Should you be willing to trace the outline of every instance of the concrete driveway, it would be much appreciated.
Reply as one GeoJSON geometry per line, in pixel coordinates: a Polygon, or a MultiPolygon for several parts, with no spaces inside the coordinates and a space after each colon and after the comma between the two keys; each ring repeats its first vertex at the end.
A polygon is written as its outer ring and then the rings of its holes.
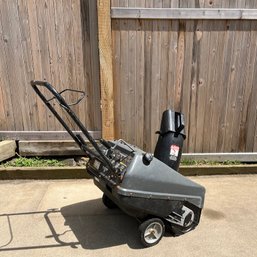
{"type": "Polygon", "coordinates": [[[118,210],[107,210],[101,202],[102,193],[93,184],[91,180],[27,181],[0,181],[0,256],[27,256],[71,257],[88,256],[180,256],[201,256],[205,257],[236,256],[257,256],[257,175],[238,175],[236,176],[226,176],[192,177],[193,180],[205,186],[207,191],[205,206],[200,224],[194,231],[179,237],[165,236],[158,245],[147,249],[142,248],[139,240],[138,225],[135,219],[127,216],[118,210]]]}

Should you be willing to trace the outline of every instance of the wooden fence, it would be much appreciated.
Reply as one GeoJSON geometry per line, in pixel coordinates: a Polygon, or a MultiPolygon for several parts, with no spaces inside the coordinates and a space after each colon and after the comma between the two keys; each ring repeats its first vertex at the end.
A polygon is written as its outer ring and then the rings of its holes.
{"type": "Polygon", "coordinates": [[[257,78],[256,73],[257,65],[257,29],[256,10],[239,10],[239,8],[257,8],[257,1],[150,1],[118,1],[112,0],[112,27],[115,106],[115,124],[116,137],[121,137],[148,150],[153,150],[157,137],[154,132],[159,129],[162,112],[168,107],[184,113],[186,118],[186,152],[224,152],[257,151],[256,109],[257,105],[257,78]],[[143,8],[176,8],[175,11],[143,8]],[[200,7],[209,8],[205,11],[194,9],[200,7]],[[210,8],[233,8],[219,10],[210,8]],[[183,10],[178,8],[193,8],[183,10]]]}
{"type": "MultiPolygon", "coordinates": [[[[36,96],[28,83],[33,79],[50,81],[59,90],[66,88],[71,88],[85,90],[88,96],[80,105],[75,108],[83,122],[87,124],[88,128],[93,131],[101,131],[100,95],[97,32],[97,21],[96,2],[84,0],[66,0],[62,1],[56,0],[0,0],[0,128],[1,134],[20,139],[26,134],[27,139],[30,135],[35,138],[35,133],[41,138],[45,138],[44,132],[39,134],[40,131],[57,131],[63,131],[61,126],[36,96]],[[35,131],[30,133],[27,131],[35,131]]],[[[74,101],[75,95],[67,98],[74,101]]],[[[59,133],[62,138],[64,133],[59,133]]]]}
{"type": "Polygon", "coordinates": [[[105,138],[122,138],[147,150],[153,150],[157,137],[154,132],[159,129],[162,112],[167,108],[184,112],[186,119],[186,138],[185,152],[241,152],[257,150],[257,79],[256,75],[257,59],[257,2],[252,0],[194,0],[61,0],[1,0],[0,8],[0,133],[14,131],[15,138],[19,138],[21,131],[31,136],[30,131],[62,131],[60,126],[35,96],[29,85],[30,79],[46,79],[56,85],[60,89],[68,87],[86,90],[89,97],[75,109],[91,131],[102,131],[105,138]]]}

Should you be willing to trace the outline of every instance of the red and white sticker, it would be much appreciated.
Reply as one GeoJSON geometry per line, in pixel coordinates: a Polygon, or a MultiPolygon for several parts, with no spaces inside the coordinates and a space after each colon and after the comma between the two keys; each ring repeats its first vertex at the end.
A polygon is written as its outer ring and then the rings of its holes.
{"type": "Polygon", "coordinates": [[[179,146],[175,145],[171,145],[170,148],[170,156],[173,156],[178,157],[179,153],[179,146]]]}

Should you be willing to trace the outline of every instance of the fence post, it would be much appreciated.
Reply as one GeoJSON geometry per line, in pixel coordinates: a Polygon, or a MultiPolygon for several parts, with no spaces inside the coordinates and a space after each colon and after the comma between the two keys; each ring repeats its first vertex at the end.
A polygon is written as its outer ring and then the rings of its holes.
{"type": "Polygon", "coordinates": [[[100,77],[101,99],[102,121],[102,137],[109,140],[114,138],[114,103],[113,80],[112,57],[112,48],[111,31],[110,0],[97,0],[98,26],[99,51],[100,69],[100,77]]]}

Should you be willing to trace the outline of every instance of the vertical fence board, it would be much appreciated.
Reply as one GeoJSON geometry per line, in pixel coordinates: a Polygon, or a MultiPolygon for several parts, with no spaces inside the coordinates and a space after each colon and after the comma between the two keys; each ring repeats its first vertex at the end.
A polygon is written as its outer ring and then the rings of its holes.
{"type": "Polygon", "coordinates": [[[114,103],[113,80],[112,57],[111,27],[110,6],[110,0],[105,1],[97,0],[98,28],[99,55],[100,67],[100,73],[101,95],[102,119],[103,137],[107,139],[114,139],[114,103]]]}
{"type": "Polygon", "coordinates": [[[190,119],[190,114],[191,108],[190,110],[191,88],[191,77],[192,67],[191,67],[193,55],[192,46],[193,48],[194,27],[194,21],[189,21],[191,22],[186,22],[184,26],[185,28],[185,43],[186,41],[185,50],[185,61],[191,65],[184,65],[183,70],[183,80],[182,101],[182,111],[185,115],[186,122],[187,126],[186,125],[185,130],[187,137],[185,143],[185,148],[183,148],[188,150],[186,151],[190,151],[189,147],[190,129],[191,120],[190,119]]]}
{"type": "Polygon", "coordinates": [[[253,85],[253,80],[255,76],[254,73],[256,62],[255,57],[256,59],[257,43],[256,45],[257,35],[257,23],[255,22],[251,22],[251,29],[252,33],[250,33],[249,52],[249,57],[248,62],[246,68],[246,79],[244,89],[244,94],[242,111],[240,124],[239,137],[239,151],[244,151],[245,148],[248,152],[250,148],[251,149],[248,144],[248,138],[251,138],[247,135],[251,134],[252,136],[252,131],[251,127],[253,123],[253,119],[249,116],[251,114],[249,110],[250,110],[250,104],[253,104],[250,100],[252,95],[253,85]]]}
{"type": "Polygon", "coordinates": [[[205,121],[205,114],[206,110],[205,105],[205,101],[207,92],[208,70],[209,65],[206,65],[206,58],[209,54],[209,49],[210,35],[209,28],[208,30],[209,25],[208,21],[199,21],[196,27],[195,35],[199,42],[199,58],[198,65],[199,73],[198,78],[196,82],[197,90],[197,99],[196,114],[197,112],[196,120],[196,124],[195,131],[196,129],[195,144],[195,151],[201,152],[203,145],[203,135],[204,127],[206,126],[205,121]]]}
{"type": "MultiPolygon", "coordinates": [[[[116,74],[120,74],[120,70],[121,54],[120,56],[121,50],[121,46],[120,33],[121,33],[120,29],[120,25],[121,21],[117,20],[113,20],[115,21],[112,21],[112,45],[116,45],[116,50],[113,54],[113,73],[116,74]]],[[[116,138],[120,138],[121,124],[120,120],[121,116],[121,97],[120,99],[121,92],[120,94],[121,86],[119,85],[119,81],[118,76],[114,76],[113,78],[114,96],[115,99],[114,104],[114,111],[115,115],[114,118],[115,132],[115,136],[116,138]]]]}
{"type": "MultiPolygon", "coordinates": [[[[223,70],[224,64],[225,63],[221,62],[221,61],[226,54],[224,51],[224,47],[223,43],[225,39],[226,23],[227,22],[221,21],[217,23],[217,41],[215,49],[215,56],[216,54],[215,62],[213,66],[213,78],[212,83],[214,84],[213,89],[214,108],[213,108],[212,112],[211,132],[211,136],[212,140],[207,139],[205,139],[210,141],[209,146],[210,151],[215,152],[217,151],[217,143],[219,135],[218,132],[220,124],[219,123],[219,119],[220,115],[223,111],[221,108],[223,97],[222,93],[222,89],[224,86],[222,83],[222,76],[220,76],[220,70],[223,70]]],[[[208,122],[208,118],[206,115],[206,122],[208,122]]]]}
{"type": "MultiPolygon", "coordinates": [[[[7,129],[9,128],[13,130],[15,130],[14,116],[13,109],[13,100],[11,97],[12,92],[10,87],[6,87],[6,86],[9,82],[9,78],[10,77],[6,76],[8,70],[7,63],[7,55],[5,49],[5,45],[8,41],[8,39],[4,33],[3,28],[3,23],[1,18],[0,21],[0,34],[1,38],[0,43],[0,54],[1,58],[0,67],[0,75],[1,97],[0,107],[1,111],[1,123],[0,123],[3,129],[7,129]]],[[[0,3],[0,13],[1,15],[2,4],[4,3],[0,3]]]]}

